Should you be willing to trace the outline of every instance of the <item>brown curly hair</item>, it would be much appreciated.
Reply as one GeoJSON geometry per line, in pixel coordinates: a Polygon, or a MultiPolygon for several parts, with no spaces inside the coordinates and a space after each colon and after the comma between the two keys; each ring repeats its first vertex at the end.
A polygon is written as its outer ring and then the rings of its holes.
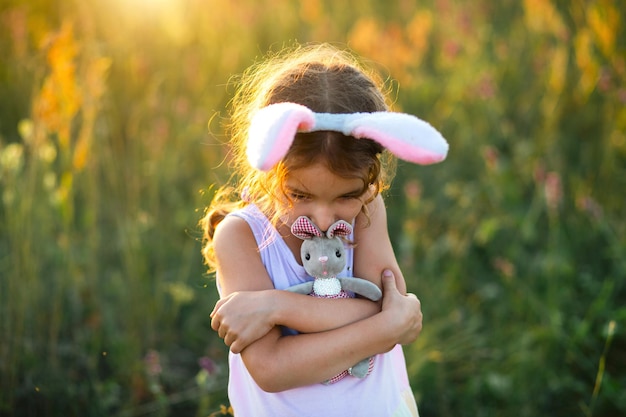
{"type": "Polygon", "coordinates": [[[395,170],[395,159],[377,143],[371,140],[349,137],[337,132],[325,131],[297,134],[290,149],[281,162],[267,172],[258,171],[250,167],[246,155],[246,143],[250,120],[255,111],[270,104],[282,102],[294,102],[305,106],[318,113],[347,113],[385,111],[389,109],[384,92],[385,83],[376,73],[362,65],[357,58],[346,50],[342,50],[328,44],[319,44],[285,49],[250,67],[239,79],[239,87],[230,104],[231,113],[228,128],[232,156],[231,165],[233,169],[230,184],[219,188],[200,223],[204,231],[203,254],[210,271],[215,268],[212,240],[215,229],[221,220],[229,213],[250,203],[256,204],[274,223],[291,205],[284,188],[285,180],[290,171],[322,161],[334,174],[347,178],[360,178],[363,182],[363,192],[373,188],[371,199],[387,188],[395,170]],[[247,197],[241,198],[244,189],[247,197]]]}

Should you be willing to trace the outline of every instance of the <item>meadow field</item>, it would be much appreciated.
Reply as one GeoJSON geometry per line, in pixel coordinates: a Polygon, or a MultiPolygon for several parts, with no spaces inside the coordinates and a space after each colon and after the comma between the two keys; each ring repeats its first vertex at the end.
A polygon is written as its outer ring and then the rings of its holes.
{"type": "Polygon", "coordinates": [[[623,0],[394,0],[28,0],[0,1],[0,416],[41,417],[215,416],[228,414],[226,347],[210,328],[210,313],[217,298],[214,280],[202,263],[199,221],[217,185],[229,177],[227,120],[238,74],[267,53],[298,43],[329,42],[356,52],[386,79],[394,109],[418,115],[440,129],[451,145],[447,162],[427,168],[400,163],[392,188],[386,193],[390,233],[410,291],[421,299],[425,318],[421,338],[405,348],[411,382],[422,417],[557,417],[626,416],[626,10],[623,0]]]}

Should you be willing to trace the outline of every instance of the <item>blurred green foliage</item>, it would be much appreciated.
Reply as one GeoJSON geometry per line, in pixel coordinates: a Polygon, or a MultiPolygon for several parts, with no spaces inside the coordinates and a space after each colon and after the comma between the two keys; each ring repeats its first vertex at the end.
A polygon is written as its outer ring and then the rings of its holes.
{"type": "Polygon", "coordinates": [[[402,166],[387,198],[392,238],[411,291],[416,292],[424,304],[425,328],[417,342],[405,348],[411,381],[423,416],[612,416],[626,413],[626,219],[624,208],[626,178],[626,13],[620,0],[428,1],[361,1],[93,0],[88,1],[4,0],[0,6],[0,348],[0,416],[44,416],[229,415],[225,390],[226,348],[211,330],[208,316],[218,295],[201,262],[198,223],[214,185],[227,177],[222,124],[233,89],[230,79],[266,52],[295,42],[326,41],[351,48],[388,75],[396,109],[417,114],[442,130],[452,146],[447,162],[433,167],[402,166]]]}

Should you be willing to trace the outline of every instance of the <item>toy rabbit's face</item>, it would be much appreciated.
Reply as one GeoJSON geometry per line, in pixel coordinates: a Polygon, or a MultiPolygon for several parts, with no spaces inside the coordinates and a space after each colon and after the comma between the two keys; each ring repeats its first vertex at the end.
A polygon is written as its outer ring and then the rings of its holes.
{"type": "Polygon", "coordinates": [[[332,238],[322,237],[316,237],[304,241],[301,247],[301,254],[303,265],[308,274],[317,278],[327,278],[336,277],[344,268],[346,264],[345,251],[342,241],[337,237],[332,238]]]}
{"type": "Polygon", "coordinates": [[[307,217],[301,216],[292,224],[292,233],[304,241],[301,247],[301,256],[304,267],[308,274],[316,278],[330,278],[334,277],[342,271],[346,264],[344,244],[340,237],[347,236],[352,233],[352,226],[348,223],[344,221],[340,221],[336,222],[330,226],[326,233],[322,233],[320,229],[307,217]]]}

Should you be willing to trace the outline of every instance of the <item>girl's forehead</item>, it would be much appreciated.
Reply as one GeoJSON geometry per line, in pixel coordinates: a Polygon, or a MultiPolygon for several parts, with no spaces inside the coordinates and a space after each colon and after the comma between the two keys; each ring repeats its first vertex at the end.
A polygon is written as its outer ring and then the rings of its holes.
{"type": "Polygon", "coordinates": [[[325,164],[318,163],[306,167],[291,171],[286,177],[286,186],[304,191],[310,191],[318,189],[332,189],[336,191],[349,192],[356,190],[361,190],[363,187],[363,180],[357,177],[350,177],[348,178],[340,176],[331,171],[325,164]]]}

